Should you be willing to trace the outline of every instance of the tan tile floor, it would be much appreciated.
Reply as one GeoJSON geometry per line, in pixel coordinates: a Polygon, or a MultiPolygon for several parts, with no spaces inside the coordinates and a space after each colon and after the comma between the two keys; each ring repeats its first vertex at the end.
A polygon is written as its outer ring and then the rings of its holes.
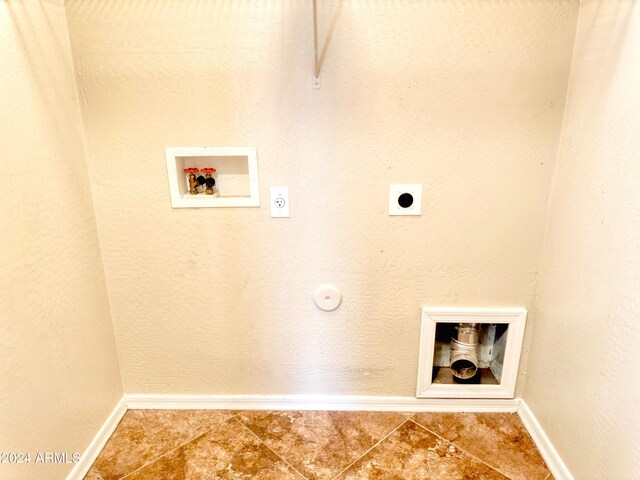
{"type": "Polygon", "coordinates": [[[502,413],[430,413],[287,411],[136,410],[129,410],[85,478],[92,480],[266,479],[349,480],[372,479],[380,480],[423,479],[480,480],[484,479],[541,480],[551,479],[550,473],[516,414],[502,413]]]}

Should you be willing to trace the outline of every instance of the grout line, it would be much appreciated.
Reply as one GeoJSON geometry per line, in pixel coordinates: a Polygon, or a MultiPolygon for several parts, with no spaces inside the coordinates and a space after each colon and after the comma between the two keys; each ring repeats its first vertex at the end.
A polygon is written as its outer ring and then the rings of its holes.
{"type": "Polygon", "coordinates": [[[234,420],[236,421],[252,435],[270,451],[278,458],[282,461],[305,480],[308,480],[307,477],[300,472],[290,463],[286,459],[280,455],[270,447],[254,432],[242,422],[239,418],[234,415],[234,420]]]}
{"type": "Polygon", "coordinates": [[[227,422],[233,419],[234,415],[229,411],[230,416],[220,423],[203,433],[187,441],[172,449],[165,452],[161,455],[157,457],[138,468],[130,472],[123,476],[118,478],[118,480],[123,480],[146,467],[156,462],[162,458],[175,451],[196,440],[207,434],[227,422]]]}
{"type": "Polygon", "coordinates": [[[355,460],[348,465],[334,476],[333,476],[331,480],[337,479],[340,475],[344,473],[356,463],[381,444],[385,440],[394,433],[402,426],[406,424],[411,419],[407,419],[396,427],[386,435],[382,438],[366,451],[355,460]]]}
{"type": "Polygon", "coordinates": [[[412,422],[426,431],[432,434],[450,444],[453,445],[467,455],[496,471],[507,478],[511,478],[499,469],[493,466],[464,449],[459,446],[452,441],[447,439],[427,428],[422,425],[416,421],[412,419],[408,420],[412,422]]]}

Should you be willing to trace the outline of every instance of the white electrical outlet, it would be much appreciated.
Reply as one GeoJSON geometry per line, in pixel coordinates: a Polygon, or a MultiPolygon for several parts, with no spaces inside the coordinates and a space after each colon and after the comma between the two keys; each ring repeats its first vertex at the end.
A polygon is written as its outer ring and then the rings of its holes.
{"type": "Polygon", "coordinates": [[[290,217],[290,212],[289,187],[270,187],[271,207],[271,218],[286,218],[290,217]]]}
{"type": "Polygon", "coordinates": [[[390,184],[389,203],[389,216],[402,215],[421,215],[422,189],[422,184],[390,184]]]}

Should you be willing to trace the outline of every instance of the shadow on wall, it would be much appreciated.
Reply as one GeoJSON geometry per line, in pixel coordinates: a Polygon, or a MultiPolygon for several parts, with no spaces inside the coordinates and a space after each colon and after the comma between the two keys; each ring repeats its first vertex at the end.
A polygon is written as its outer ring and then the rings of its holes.
{"type": "Polygon", "coordinates": [[[37,86],[36,90],[46,107],[46,111],[58,135],[56,145],[62,149],[69,145],[73,145],[80,132],[77,126],[68,124],[66,115],[67,109],[60,107],[70,100],[67,86],[75,83],[72,77],[73,67],[71,57],[65,53],[65,47],[63,42],[67,42],[68,38],[55,29],[51,22],[48,11],[44,7],[44,3],[48,3],[64,11],[64,5],[60,2],[41,0],[8,0],[7,5],[24,56],[32,74],[32,78],[37,86]],[[38,9],[38,18],[43,18],[48,29],[36,28],[29,17],[34,14],[30,9],[38,9]]]}
{"type": "MultiPolygon", "coordinates": [[[[584,39],[575,48],[573,66],[581,65],[580,58],[596,57],[599,61],[601,70],[612,72],[607,76],[600,75],[597,87],[592,90],[600,100],[588,99],[590,105],[607,105],[612,86],[609,81],[616,78],[615,73],[618,67],[618,63],[622,56],[621,52],[625,42],[632,17],[633,8],[639,8],[639,2],[629,2],[625,0],[594,0],[597,4],[596,14],[592,18],[592,23],[579,33],[584,39]],[[617,8],[610,8],[610,3],[617,3],[617,8]],[[606,18],[609,12],[615,12],[615,14],[606,18]],[[601,28],[603,23],[608,25],[606,29],[601,28]],[[609,6],[605,9],[601,8],[605,3],[609,6]]],[[[569,88],[567,105],[571,105],[575,99],[571,96],[573,95],[569,88]]],[[[598,116],[598,111],[593,113],[598,116]]],[[[572,72],[573,76],[577,72],[572,72]]]]}
{"type": "MultiPolygon", "coordinates": [[[[344,0],[339,0],[337,7],[336,6],[335,11],[331,16],[331,18],[324,41],[323,46],[319,54],[318,61],[317,71],[320,73],[322,71],[322,67],[331,43],[336,26],[339,18],[342,11],[344,0]]],[[[318,28],[319,29],[318,34],[321,39],[322,35],[321,34],[323,29],[321,25],[319,25],[318,28]]],[[[333,5],[329,4],[331,9],[333,9],[333,5]]],[[[324,1],[321,6],[325,4],[324,1]]]]}

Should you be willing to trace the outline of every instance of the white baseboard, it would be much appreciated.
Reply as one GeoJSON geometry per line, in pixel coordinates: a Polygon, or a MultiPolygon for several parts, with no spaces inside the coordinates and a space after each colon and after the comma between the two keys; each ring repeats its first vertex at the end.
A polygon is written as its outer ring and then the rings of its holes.
{"type": "Polygon", "coordinates": [[[553,476],[555,480],[574,480],[572,475],[551,442],[533,413],[523,399],[519,399],[520,403],[518,410],[519,415],[523,424],[529,433],[553,476]]]}
{"type": "Polygon", "coordinates": [[[88,472],[97,457],[116,428],[118,424],[127,410],[126,399],[126,395],[124,395],[114,409],[88,446],[82,454],[79,462],[73,468],[67,477],[67,480],[82,480],[88,472]]]}
{"type": "Polygon", "coordinates": [[[126,406],[131,409],[217,409],[240,410],[244,409],[259,410],[321,410],[370,411],[461,412],[517,412],[519,404],[518,399],[418,399],[413,397],[311,395],[165,395],[143,394],[126,394],[126,406]]]}

